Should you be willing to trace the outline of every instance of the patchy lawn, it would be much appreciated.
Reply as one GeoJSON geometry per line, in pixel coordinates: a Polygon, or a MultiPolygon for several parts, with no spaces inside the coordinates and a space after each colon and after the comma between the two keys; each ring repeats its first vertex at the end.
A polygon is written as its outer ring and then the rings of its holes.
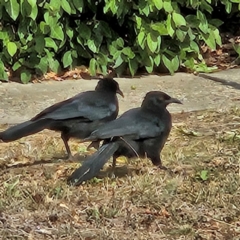
{"type": "MultiPolygon", "coordinates": [[[[218,112],[210,111],[179,114],[173,116],[174,126],[169,139],[162,154],[163,164],[172,171],[164,171],[154,168],[147,159],[131,161],[128,164],[126,158],[119,158],[114,180],[107,177],[111,160],[101,174],[105,178],[96,178],[80,187],[69,187],[65,180],[80,163],[55,160],[66,154],[58,134],[47,131],[10,143],[0,143],[0,150],[1,183],[0,190],[0,231],[1,239],[83,239],[87,240],[96,239],[116,240],[135,239],[239,239],[240,233],[240,189],[239,185],[240,175],[239,161],[240,153],[240,110],[232,109],[228,112],[218,112]]],[[[81,160],[90,153],[86,151],[86,145],[71,141],[71,147],[75,153],[79,152],[81,160]]]]}

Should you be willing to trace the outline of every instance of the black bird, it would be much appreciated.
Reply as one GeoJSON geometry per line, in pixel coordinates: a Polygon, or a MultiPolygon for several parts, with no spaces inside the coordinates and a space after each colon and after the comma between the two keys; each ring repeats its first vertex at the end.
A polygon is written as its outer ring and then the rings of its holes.
{"type": "MultiPolygon", "coordinates": [[[[61,132],[61,137],[63,141],[69,158],[72,157],[71,151],[68,144],[68,140],[72,137],[82,139],[86,138],[103,123],[116,119],[119,109],[118,99],[116,95],[117,93],[124,97],[122,92],[119,87],[118,83],[114,80],[110,78],[105,78],[98,81],[95,91],[88,91],[80,93],[73,97],[64,101],[55,104],[45,109],[30,120],[12,127],[0,133],[0,139],[4,142],[10,142],[41,131],[44,129],[48,129],[61,132]]],[[[100,141],[97,140],[92,142],[89,147],[93,146],[97,148],[100,141]]]]}
{"type": "Polygon", "coordinates": [[[152,91],[147,93],[140,108],[132,109],[126,112],[120,117],[103,125],[93,132],[88,138],[84,139],[86,141],[94,141],[105,140],[103,144],[97,152],[96,152],[85,161],[81,167],[74,171],[72,175],[68,179],[69,184],[77,185],[96,176],[103,166],[112,155],[113,157],[113,167],[115,167],[117,157],[123,155],[129,158],[138,156],[142,158],[146,156],[151,160],[154,165],[164,169],[161,162],[160,154],[169,135],[172,125],[171,115],[166,108],[168,104],[173,103],[182,104],[179,100],[171,97],[163,92],[157,91],[152,91]]]}

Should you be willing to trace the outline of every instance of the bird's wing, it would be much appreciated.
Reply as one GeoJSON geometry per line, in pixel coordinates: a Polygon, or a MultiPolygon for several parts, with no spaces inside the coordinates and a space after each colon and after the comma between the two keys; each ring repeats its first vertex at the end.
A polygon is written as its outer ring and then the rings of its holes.
{"type": "Polygon", "coordinates": [[[115,137],[121,137],[131,136],[131,138],[135,140],[149,138],[159,136],[163,132],[164,128],[164,123],[157,116],[145,113],[139,108],[136,109],[132,109],[127,112],[119,118],[108,123],[102,126],[91,134],[90,138],[105,139],[115,137]]]}
{"type": "Polygon", "coordinates": [[[63,120],[75,118],[81,118],[92,121],[105,118],[111,116],[114,112],[118,111],[118,106],[117,106],[113,97],[111,97],[115,95],[101,92],[91,91],[81,93],[72,98],[56,104],[46,109],[34,117],[32,120],[44,119],[63,120]]]}

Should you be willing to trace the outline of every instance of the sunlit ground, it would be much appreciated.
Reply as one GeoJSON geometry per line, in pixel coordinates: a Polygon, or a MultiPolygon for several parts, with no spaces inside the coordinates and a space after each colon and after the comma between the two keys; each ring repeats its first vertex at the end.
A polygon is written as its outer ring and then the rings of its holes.
{"type": "MultiPolygon", "coordinates": [[[[180,114],[173,116],[173,127],[170,137],[162,153],[162,162],[170,171],[159,170],[152,166],[150,161],[146,159],[129,160],[122,158],[118,158],[118,166],[115,170],[115,178],[107,178],[108,174],[111,170],[111,160],[107,165],[99,177],[79,187],[69,187],[66,183],[66,179],[74,169],[79,166],[79,162],[58,160],[66,154],[59,134],[47,131],[10,143],[0,143],[1,184],[0,189],[0,234],[3,239],[119,239],[220,239],[239,239],[240,231],[240,190],[239,186],[240,172],[239,164],[240,122],[240,110],[232,109],[228,112],[217,112],[209,111],[180,114]]],[[[83,161],[85,157],[92,153],[86,151],[86,146],[73,140],[71,144],[71,149],[83,161]]]]}

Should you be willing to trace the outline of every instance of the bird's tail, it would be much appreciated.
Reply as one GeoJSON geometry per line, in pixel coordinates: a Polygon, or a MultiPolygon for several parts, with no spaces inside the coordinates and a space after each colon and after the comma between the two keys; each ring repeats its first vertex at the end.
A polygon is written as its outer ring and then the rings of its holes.
{"type": "Polygon", "coordinates": [[[8,129],[2,132],[0,132],[0,140],[2,140],[4,142],[9,142],[14,141],[21,138],[29,135],[34,134],[41,131],[46,128],[46,127],[49,123],[49,119],[40,119],[42,120],[34,121],[27,121],[11,127],[8,129]]]}
{"type": "Polygon", "coordinates": [[[104,165],[115,152],[118,148],[119,146],[118,142],[112,142],[105,144],[99,148],[99,150],[92,155],[85,161],[84,162],[82,166],[74,171],[72,175],[68,178],[68,183],[72,185],[79,185],[84,181],[89,180],[94,177],[99,173],[101,169],[104,165]]]}

